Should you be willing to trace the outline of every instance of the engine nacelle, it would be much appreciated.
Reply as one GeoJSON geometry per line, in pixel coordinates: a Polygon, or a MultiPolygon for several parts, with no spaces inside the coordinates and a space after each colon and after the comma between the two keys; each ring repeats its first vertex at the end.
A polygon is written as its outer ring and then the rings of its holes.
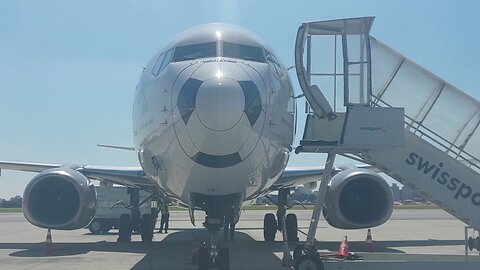
{"type": "Polygon", "coordinates": [[[333,177],[326,198],[324,210],[324,215],[329,224],[336,228],[345,229],[354,229],[369,228],[381,225],[389,219],[393,210],[393,198],[390,186],[381,176],[376,173],[369,170],[356,168],[343,171],[333,177]]]}
{"type": "Polygon", "coordinates": [[[47,170],[35,176],[28,184],[24,192],[22,208],[24,215],[29,222],[38,227],[63,230],[71,230],[85,227],[94,218],[96,207],[96,193],[94,187],[84,175],[74,169],[66,168],[60,168],[47,170]]]}

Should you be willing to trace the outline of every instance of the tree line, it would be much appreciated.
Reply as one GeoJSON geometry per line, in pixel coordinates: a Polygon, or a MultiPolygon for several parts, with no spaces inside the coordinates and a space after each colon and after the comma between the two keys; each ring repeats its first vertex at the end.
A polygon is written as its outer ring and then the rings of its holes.
{"type": "Polygon", "coordinates": [[[17,195],[17,196],[10,198],[10,200],[0,199],[0,208],[21,208],[22,204],[22,197],[17,195]]]}

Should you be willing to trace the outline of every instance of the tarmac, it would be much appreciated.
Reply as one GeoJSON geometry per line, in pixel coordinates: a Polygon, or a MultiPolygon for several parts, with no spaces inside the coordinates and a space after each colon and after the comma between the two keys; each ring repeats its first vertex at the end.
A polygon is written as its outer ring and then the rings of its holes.
{"type": "MultiPolygon", "coordinates": [[[[140,235],[133,235],[131,243],[117,243],[117,230],[111,230],[108,234],[93,235],[86,229],[71,231],[52,231],[53,253],[47,256],[43,253],[47,230],[35,227],[27,222],[21,213],[11,214],[0,214],[0,269],[49,269],[132,269],[196,269],[196,265],[192,264],[192,248],[194,239],[207,240],[207,233],[201,224],[205,217],[200,213],[196,213],[197,226],[191,225],[187,211],[171,211],[169,234],[155,234],[153,243],[142,243],[140,235]]],[[[343,237],[348,236],[349,251],[359,253],[365,260],[357,262],[344,262],[336,260],[326,260],[325,269],[474,269],[480,269],[480,257],[478,251],[469,252],[470,256],[465,256],[464,224],[442,210],[395,210],[390,220],[383,225],[372,229],[375,253],[364,253],[367,230],[341,230],[331,227],[325,220],[321,220],[316,235],[317,245],[322,255],[335,254],[343,237]]],[[[283,245],[281,241],[281,233],[277,233],[276,242],[268,243],[263,241],[263,216],[269,211],[257,210],[244,211],[236,228],[235,241],[228,241],[224,243],[230,250],[231,269],[290,269],[281,266],[283,245]]],[[[295,210],[299,223],[299,229],[306,234],[311,216],[311,210],[295,210]]],[[[300,241],[305,241],[306,235],[299,234],[300,241]]],[[[297,245],[293,243],[289,246],[293,248],[297,245]]]]}

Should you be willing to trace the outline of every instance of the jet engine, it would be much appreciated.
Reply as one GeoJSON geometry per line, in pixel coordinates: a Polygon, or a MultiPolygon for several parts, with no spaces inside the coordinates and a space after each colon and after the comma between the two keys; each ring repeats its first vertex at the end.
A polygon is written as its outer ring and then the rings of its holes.
{"type": "Polygon", "coordinates": [[[352,229],[369,228],[381,225],[389,219],[393,210],[393,198],[391,189],[385,180],[378,174],[369,170],[356,168],[343,171],[334,176],[330,184],[325,203],[324,210],[324,215],[329,224],[334,227],[342,229],[352,229]]]}
{"type": "Polygon", "coordinates": [[[96,195],[94,187],[84,175],[74,169],[68,168],[56,168],[47,170],[35,176],[28,184],[24,192],[23,203],[22,207],[24,215],[29,222],[38,227],[63,230],[71,230],[85,227],[94,218],[96,207],[96,195]]]}

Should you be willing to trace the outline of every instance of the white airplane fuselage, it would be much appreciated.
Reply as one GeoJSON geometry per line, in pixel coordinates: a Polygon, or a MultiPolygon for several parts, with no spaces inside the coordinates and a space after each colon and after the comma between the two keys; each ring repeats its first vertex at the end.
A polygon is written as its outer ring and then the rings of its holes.
{"type": "Polygon", "coordinates": [[[242,200],[248,200],[266,191],[278,178],[286,167],[294,135],[295,115],[295,106],[292,87],[287,72],[274,53],[252,34],[238,27],[224,24],[209,24],[196,27],[181,34],[154,56],[144,69],[136,89],[133,111],[133,125],[135,146],[138,152],[140,163],[148,177],[169,195],[188,203],[192,193],[208,196],[222,196],[240,193],[242,200]]]}

